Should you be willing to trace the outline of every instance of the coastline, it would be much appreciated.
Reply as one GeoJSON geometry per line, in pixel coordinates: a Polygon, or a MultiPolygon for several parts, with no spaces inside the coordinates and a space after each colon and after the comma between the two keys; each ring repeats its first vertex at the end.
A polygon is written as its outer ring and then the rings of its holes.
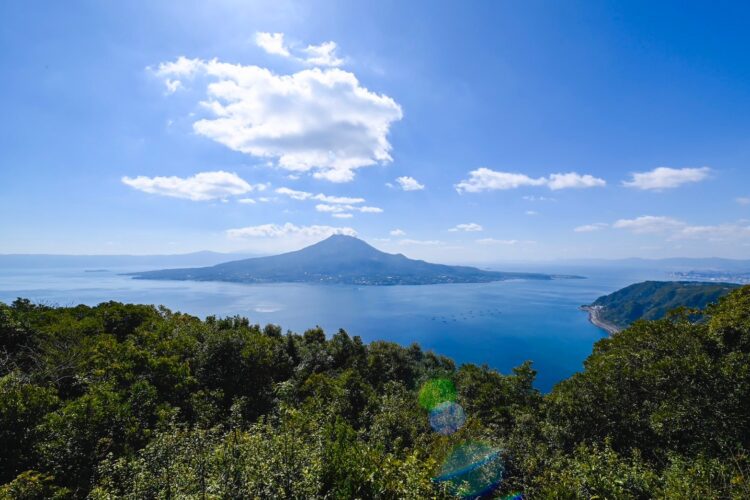
{"type": "Polygon", "coordinates": [[[601,318],[600,313],[602,309],[602,306],[587,306],[585,305],[580,307],[581,310],[588,312],[589,317],[589,321],[595,326],[606,331],[610,335],[612,335],[619,332],[621,329],[615,325],[601,318]]]}

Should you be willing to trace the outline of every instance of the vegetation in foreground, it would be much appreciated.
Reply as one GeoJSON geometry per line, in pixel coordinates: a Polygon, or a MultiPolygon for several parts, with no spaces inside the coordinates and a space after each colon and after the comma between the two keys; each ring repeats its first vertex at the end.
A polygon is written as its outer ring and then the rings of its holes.
{"type": "Polygon", "coordinates": [[[0,498],[442,498],[450,494],[444,483],[434,481],[452,448],[463,443],[479,443],[502,451],[502,481],[490,495],[501,497],[517,490],[529,498],[750,498],[750,286],[734,291],[701,313],[683,310],[658,321],[638,321],[628,329],[598,342],[583,371],[558,385],[544,396],[533,388],[534,372],[529,362],[508,375],[474,365],[455,366],[452,360],[423,351],[416,345],[406,348],[382,341],[366,345],[341,330],[328,340],[319,328],[299,334],[284,333],[277,325],[257,326],[240,317],[200,319],[161,308],[115,303],[61,308],[38,305],[19,299],[10,305],[0,304],[0,485],[0,498]],[[420,403],[454,387],[466,420],[454,434],[434,433],[420,403]],[[442,380],[432,392],[418,394],[424,382],[442,380]]]}

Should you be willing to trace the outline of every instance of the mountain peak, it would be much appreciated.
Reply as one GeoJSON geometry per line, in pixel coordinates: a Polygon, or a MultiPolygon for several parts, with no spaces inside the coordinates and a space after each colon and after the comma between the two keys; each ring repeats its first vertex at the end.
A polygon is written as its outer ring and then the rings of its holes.
{"type": "Polygon", "coordinates": [[[351,240],[361,241],[363,241],[355,236],[345,234],[341,233],[334,233],[324,240],[321,241],[353,241],[351,240]]]}
{"type": "Polygon", "coordinates": [[[334,234],[329,237],[299,251],[300,252],[331,252],[336,253],[342,256],[349,254],[353,254],[361,256],[364,253],[372,254],[373,253],[382,253],[364,241],[354,236],[342,234],[334,234]]]}
{"type": "Polygon", "coordinates": [[[372,285],[475,283],[517,278],[536,279],[553,279],[551,275],[486,271],[470,267],[440,265],[418,260],[412,260],[402,255],[382,252],[360,239],[350,235],[334,234],[323,240],[302,249],[274,256],[262,257],[232,261],[209,267],[186,269],[174,269],[133,273],[139,279],[171,279],[257,283],[284,282],[303,282],[372,285]]]}

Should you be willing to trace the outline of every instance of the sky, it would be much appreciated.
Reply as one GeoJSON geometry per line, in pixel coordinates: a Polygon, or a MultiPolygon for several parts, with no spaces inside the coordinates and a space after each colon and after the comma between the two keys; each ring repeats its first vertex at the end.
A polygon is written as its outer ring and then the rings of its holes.
{"type": "Polygon", "coordinates": [[[473,2],[331,1],[327,2],[169,1],[73,1],[67,2],[0,2],[0,94],[5,114],[0,129],[0,253],[113,254],[169,254],[204,250],[266,254],[296,249],[335,233],[357,235],[384,251],[444,262],[645,257],[750,257],[750,5],[744,2],[666,2],[500,1],[473,2]]]}

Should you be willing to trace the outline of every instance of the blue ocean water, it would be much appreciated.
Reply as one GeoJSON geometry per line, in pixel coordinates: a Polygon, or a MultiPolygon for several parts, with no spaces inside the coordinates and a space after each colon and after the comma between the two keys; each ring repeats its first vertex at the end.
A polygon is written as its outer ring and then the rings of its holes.
{"type": "Polygon", "coordinates": [[[577,308],[629,284],[647,279],[665,279],[664,273],[649,270],[580,268],[547,269],[542,272],[576,273],[588,278],[546,281],[522,280],[475,284],[367,287],[342,285],[280,284],[255,285],[209,282],[135,280],[120,273],[141,269],[111,269],[94,272],[73,268],[41,269],[0,269],[0,301],[8,303],[19,296],[54,305],[94,304],[111,300],[133,303],[161,304],[171,309],[203,317],[210,315],[224,316],[240,314],[259,324],[274,323],[297,333],[319,325],[331,334],[341,328],[365,341],[386,340],[405,345],[417,342],[425,349],[451,357],[458,363],[486,364],[506,374],[526,360],[532,360],[538,373],[536,387],[546,392],[557,382],[580,370],[594,343],[607,334],[589,323],[587,314],[577,308]]]}

